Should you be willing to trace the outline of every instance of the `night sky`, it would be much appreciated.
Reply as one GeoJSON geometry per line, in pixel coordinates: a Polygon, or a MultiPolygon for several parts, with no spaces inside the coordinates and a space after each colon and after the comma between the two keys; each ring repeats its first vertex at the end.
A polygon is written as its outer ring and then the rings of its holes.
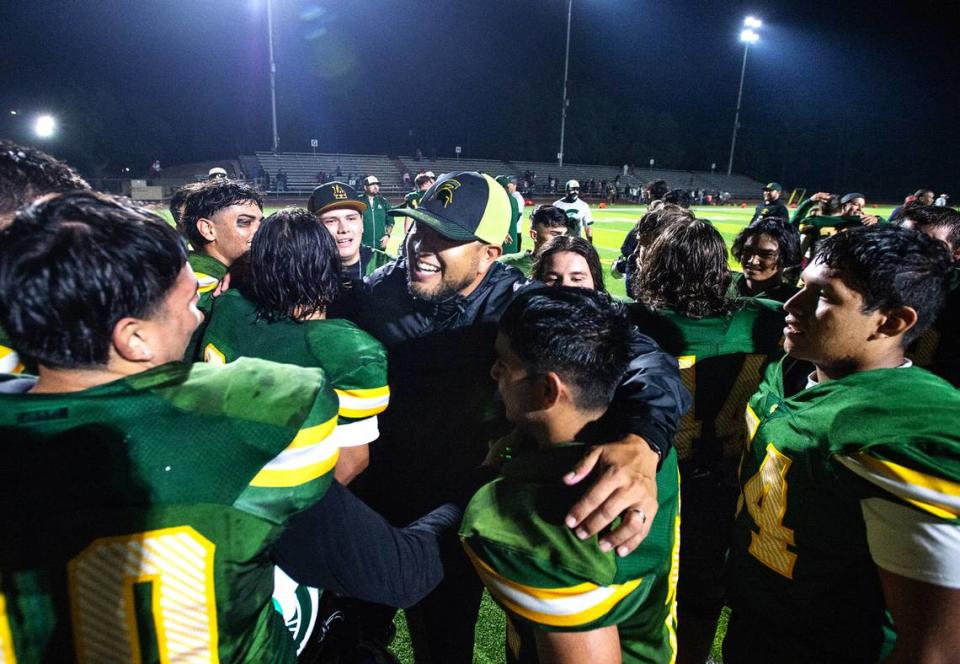
{"type": "MultiPolygon", "coordinates": [[[[956,30],[943,13],[949,3],[839,2],[636,2],[624,0],[574,0],[566,161],[572,163],[646,164],[651,157],[662,167],[725,170],[743,50],[737,38],[743,17],[752,14],[764,20],[760,43],[750,48],[735,169],[759,179],[834,191],[862,190],[870,196],[895,200],[921,186],[960,195],[960,134],[954,116],[958,103],[956,30]]],[[[409,154],[416,148],[452,156],[456,144],[470,157],[553,160],[558,148],[567,1],[563,0],[470,2],[401,0],[274,0],[280,150],[309,151],[309,139],[319,138],[321,152],[409,154]]],[[[0,81],[0,135],[39,145],[29,134],[27,120],[40,110],[54,114],[62,125],[58,136],[41,145],[91,176],[117,174],[126,165],[142,173],[155,157],[167,165],[269,149],[271,141],[265,0],[101,0],[84,2],[8,1],[0,4],[0,81]]]]}

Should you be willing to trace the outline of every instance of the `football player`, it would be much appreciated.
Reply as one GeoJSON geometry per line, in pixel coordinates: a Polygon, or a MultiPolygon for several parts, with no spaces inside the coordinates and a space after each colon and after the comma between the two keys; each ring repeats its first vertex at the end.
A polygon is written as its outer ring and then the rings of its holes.
{"type": "Polygon", "coordinates": [[[552,204],[565,211],[570,222],[570,234],[578,236],[585,234],[588,241],[592,243],[592,229],[593,219],[589,205],[580,198],[580,183],[576,180],[569,180],[566,184],[566,195],[552,204]]]}
{"type": "Polygon", "coordinates": [[[943,298],[950,256],[943,243],[912,230],[884,225],[851,229],[824,240],[813,262],[803,272],[803,288],[783,306],[787,312],[784,347],[788,357],[770,366],[747,410],[747,445],[740,471],[741,503],[731,555],[730,620],[724,646],[724,662],[926,662],[955,660],[960,648],[957,620],[960,615],[960,455],[960,394],[949,383],[917,367],[904,357],[906,346],[932,324],[943,298]],[[796,364],[798,360],[814,363],[813,372],[796,364]]]}
{"type": "Polygon", "coordinates": [[[517,268],[526,276],[531,276],[535,256],[543,245],[552,238],[567,234],[569,230],[569,222],[563,210],[552,205],[542,205],[537,207],[531,215],[530,220],[531,225],[529,234],[534,243],[533,249],[502,256],[497,260],[506,264],[517,268]]]}
{"type": "Polygon", "coordinates": [[[203,315],[197,309],[197,284],[182,241],[168,224],[150,212],[101,194],[75,191],[27,207],[0,236],[0,319],[17,344],[39,362],[39,378],[0,378],[0,429],[7,459],[0,466],[0,517],[6,533],[0,542],[0,651],[4,661],[106,660],[293,662],[296,648],[271,600],[275,555],[297,581],[401,606],[414,602],[440,580],[438,532],[459,520],[459,510],[445,505],[407,529],[393,529],[332,480],[339,449],[336,445],[337,397],[323,371],[244,358],[224,367],[178,362],[203,315]]]}
{"type": "Polygon", "coordinates": [[[732,273],[730,292],[731,297],[756,297],[783,302],[790,298],[798,289],[795,285],[800,265],[800,235],[797,229],[786,220],[778,217],[769,217],[755,221],[741,231],[734,240],[731,252],[740,264],[743,271],[732,273]]]}
{"type": "Polygon", "coordinates": [[[562,524],[562,515],[582,489],[570,489],[554,479],[584,451],[578,435],[589,422],[599,419],[609,405],[629,359],[631,328],[622,308],[605,294],[579,288],[550,288],[526,291],[513,301],[500,320],[491,375],[496,381],[510,421],[518,427],[510,447],[501,451],[501,477],[481,488],[469,503],[460,532],[466,552],[487,589],[508,614],[508,662],[569,662],[672,661],[675,654],[676,557],[679,544],[678,478],[675,451],[669,451],[657,476],[658,509],[642,545],[624,558],[597,548],[596,536],[583,540],[562,524]]]}
{"type": "Polygon", "coordinates": [[[678,359],[684,384],[693,396],[693,406],[683,419],[675,441],[680,464],[683,510],[679,597],[680,661],[701,663],[707,659],[724,597],[723,568],[731,533],[737,495],[736,464],[743,446],[742,412],[761,379],[763,366],[778,354],[784,315],[778,303],[761,299],[737,300],[729,296],[730,271],[727,264],[727,251],[721,234],[706,220],[678,216],[666,224],[648,246],[650,235],[642,234],[634,290],[639,302],[631,307],[637,326],[678,359]]]}

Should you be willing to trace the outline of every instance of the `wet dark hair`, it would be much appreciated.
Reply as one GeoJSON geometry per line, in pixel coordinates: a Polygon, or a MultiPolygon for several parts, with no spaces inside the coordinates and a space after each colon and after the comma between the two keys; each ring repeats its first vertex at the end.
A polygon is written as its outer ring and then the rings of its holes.
{"type": "Polygon", "coordinates": [[[633,290],[637,298],[651,309],[669,308],[681,315],[695,319],[728,313],[732,305],[726,294],[731,278],[727,260],[726,246],[721,235],[707,219],[681,218],[666,226],[660,235],[646,250],[635,274],[633,290]]]}
{"type": "Polygon", "coordinates": [[[75,170],[65,163],[38,149],[19,145],[5,140],[0,140],[0,215],[11,214],[30,203],[37,198],[50,193],[62,193],[79,190],[89,190],[90,186],[75,170]]]}
{"type": "Polygon", "coordinates": [[[590,242],[580,237],[569,235],[553,237],[545,243],[537,253],[531,271],[531,278],[542,281],[551,256],[563,252],[571,252],[582,256],[587,263],[596,290],[606,292],[603,279],[603,271],[597,251],[590,242]]]}
{"type": "Polygon", "coordinates": [[[694,213],[690,210],[675,204],[663,204],[645,213],[638,221],[632,231],[635,235],[640,246],[649,246],[659,235],[666,226],[679,219],[689,219],[694,218],[694,213]]]}
{"type": "Polygon", "coordinates": [[[184,185],[179,188],[173,193],[169,202],[168,209],[174,222],[179,225],[182,210],[186,203],[188,197],[202,187],[205,182],[192,182],[184,185]]]}
{"type": "Polygon", "coordinates": [[[0,323],[12,339],[17,350],[36,359],[42,365],[60,368],[100,367],[108,362],[114,327],[124,317],[149,318],[160,307],[179,276],[188,256],[183,241],[161,217],[124,199],[93,192],[80,191],[61,195],[23,209],[0,235],[0,323]]]}
{"type": "Polygon", "coordinates": [[[578,408],[592,410],[607,408],[629,362],[630,326],[623,307],[607,294],[580,288],[557,287],[526,290],[513,300],[499,321],[499,330],[508,340],[511,348],[532,374],[556,373],[572,388],[571,395],[578,408]]]}
{"type": "Polygon", "coordinates": [[[648,192],[650,201],[662,200],[670,190],[668,185],[665,180],[659,179],[648,182],[645,186],[648,192]]]}
{"type": "Polygon", "coordinates": [[[197,222],[202,218],[208,219],[220,210],[238,204],[254,203],[262,209],[262,197],[254,187],[245,183],[222,178],[217,178],[198,183],[198,187],[188,195],[178,227],[190,242],[194,249],[199,251],[208,241],[197,228],[197,222]]]}
{"type": "Polygon", "coordinates": [[[312,213],[302,208],[287,208],[276,212],[265,219],[253,239],[248,257],[243,266],[243,276],[238,285],[240,292],[255,304],[260,317],[270,322],[289,318],[295,320],[322,311],[338,296],[341,282],[340,260],[335,241],[329,232],[312,213]]]}
{"type": "Polygon", "coordinates": [[[960,246],[960,212],[952,208],[933,206],[916,206],[905,210],[897,221],[901,224],[907,220],[913,221],[916,229],[922,231],[929,228],[943,228],[948,230],[947,241],[951,251],[956,251],[960,246]]]}
{"type": "Polygon", "coordinates": [[[914,309],[918,316],[917,324],[904,334],[903,345],[908,345],[932,324],[943,304],[946,291],[946,274],[951,262],[951,257],[944,243],[915,230],[885,224],[876,226],[856,227],[822,240],[814,260],[833,270],[844,283],[863,297],[863,312],[890,310],[905,306],[914,309]]]}
{"type": "Polygon", "coordinates": [[[800,236],[798,230],[788,221],[775,217],[759,219],[742,230],[735,239],[731,249],[732,254],[742,265],[743,249],[748,239],[764,234],[778,243],[778,267],[781,279],[795,272],[800,265],[801,260],[800,249],[800,236]]]}
{"type": "Polygon", "coordinates": [[[550,228],[570,228],[570,222],[564,210],[552,205],[546,204],[537,207],[530,216],[531,224],[531,228],[538,225],[550,228]]]}
{"type": "Polygon", "coordinates": [[[682,189],[672,189],[662,199],[665,203],[674,204],[686,209],[690,207],[692,200],[689,191],[682,189]]]}

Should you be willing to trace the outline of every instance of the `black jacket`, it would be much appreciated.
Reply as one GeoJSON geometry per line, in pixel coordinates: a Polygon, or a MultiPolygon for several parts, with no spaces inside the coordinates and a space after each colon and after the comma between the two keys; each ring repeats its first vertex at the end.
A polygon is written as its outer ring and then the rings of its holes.
{"type": "MultiPolygon", "coordinates": [[[[391,390],[391,406],[380,416],[381,438],[370,446],[371,464],[358,481],[380,493],[386,486],[392,498],[380,502],[364,491],[377,508],[399,521],[415,517],[436,503],[439,490],[467,473],[484,458],[490,441],[509,431],[489,372],[493,361],[497,322],[516,292],[528,282],[517,269],[496,262],[476,290],[467,297],[458,296],[438,305],[413,298],[407,290],[406,265],[401,258],[369,276],[364,292],[359,292],[352,319],[383,343],[388,351],[388,380],[391,390]]],[[[605,417],[590,426],[581,439],[591,443],[608,442],[631,432],[640,435],[663,454],[668,449],[683,413],[689,408],[690,397],[681,384],[676,360],[659,349],[650,338],[636,331],[632,343],[633,359],[605,417]]]]}

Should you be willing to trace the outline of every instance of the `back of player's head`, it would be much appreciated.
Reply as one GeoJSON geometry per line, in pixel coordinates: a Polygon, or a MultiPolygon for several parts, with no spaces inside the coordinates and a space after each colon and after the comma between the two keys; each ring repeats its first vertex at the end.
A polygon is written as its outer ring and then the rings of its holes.
{"type": "Polygon", "coordinates": [[[234,205],[253,203],[262,209],[262,198],[259,192],[252,186],[242,182],[221,178],[215,178],[198,184],[195,190],[187,196],[179,226],[181,231],[197,251],[209,241],[200,233],[196,222],[204,217],[208,219],[219,211],[234,205]]]}
{"type": "Polygon", "coordinates": [[[905,306],[914,309],[918,314],[917,324],[904,334],[904,345],[908,344],[933,323],[944,301],[946,285],[945,275],[950,264],[950,256],[945,244],[918,231],[887,224],[854,228],[827,238],[821,242],[815,260],[834,271],[846,286],[859,293],[863,299],[863,311],[889,310],[905,306]]]}
{"type": "Polygon", "coordinates": [[[591,411],[607,408],[629,361],[630,326],[622,306],[604,293],[578,288],[557,287],[529,290],[516,297],[500,319],[499,330],[509,341],[511,349],[534,375],[555,372],[570,388],[574,404],[581,410],[591,411]]]}
{"type": "Polygon", "coordinates": [[[184,185],[179,188],[173,193],[169,202],[168,209],[174,222],[179,225],[185,204],[190,195],[195,192],[203,186],[203,182],[192,182],[184,185]]]}
{"type": "Polygon", "coordinates": [[[659,235],[666,226],[680,219],[690,219],[694,217],[693,211],[674,204],[663,204],[652,208],[639,219],[633,230],[638,240],[638,245],[645,247],[650,245],[659,235]]]}
{"type": "Polygon", "coordinates": [[[340,259],[333,236],[313,214],[302,208],[285,208],[267,217],[253,239],[243,275],[238,286],[243,294],[257,306],[259,315],[267,320],[274,321],[286,318],[301,318],[323,311],[338,296],[340,285],[340,259]]]}
{"type": "Polygon", "coordinates": [[[899,223],[903,224],[907,222],[915,230],[926,232],[942,229],[942,237],[952,252],[960,251],[960,211],[944,206],[916,206],[905,210],[900,217],[899,223]]]}
{"type": "Polygon", "coordinates": [[[820,202],[819,206],[821,214],[827,216],[836,216],[842,213],[843,206],[840,197],[836,195],[832,195],[825,200],[820,202]]]}
{"type": "Polygon", "coordinates": [[[800,265],[801,259],[799,231],[788,221],[777,217],[759,219],[740,231],[732,244],[731,252],[738,262],[742,263],[744,246],[750,238],[766,235],[771,239],[777,242],[778,248],[778,267],[781,271],[790,270],[800,265]]]}
{"type": "Polygon", "coordinates": [[[90,185],[75,171],[68,165],[37,149],[21,146],[5,140],[0,140],[0,227],[4,219],[37,198],[46,194],[90,189],[90,185]]]}
{"type": "Polygon", "coordinates": [[[667,225],[644,253],[634,277],[634,292],[638,299],[652,309],[669,308],[682,315],[692,318],[701,318],[725,313],[730,305],[726,292],[731,278],[727,260],[727,250],[722,236],[707,219],[681,218],[667,225]]]}
{"type": "Polygon", "coordinates": [[[689,191],[682,189],[672,189],[664,195],[662,199],[664,203],[673,204],[685,209],[690,207],[692,200],[689,191]]]}
{"type": "Polygon", "coordinates": [[[539,226],[549,228],[569,228],[570,223],[565,211],[553,205],[545,204],[537,207],[530,216],[531,222],[531,227],[539,226]]]}
{"type": "Polygon", "coordinates": [[[542,281],[554,255],[564,252],[570,252],[583,257],[589,269],[596,290],[605,292],[602,266],[598,253],[592,244],[583,238],[573,235],[563,235],[548,240],[537,252],[532,268],[531,277],[542,281]]]}
{"type": "Polygon", "coordinates": [[[670,190],[668,185],[665,180],[659,179],[648,182],[645,186],[648,192],[650,201],[662,200],[670,190]]]}
{"type": "Polygon", "coordinates": [[[0,236],[0,322],[20,352],[35,358],[43,365],[62,368],[81,368],[107,364],[115,323],[126,317],[149,318],[160,306],[175,283],[186,261],[186,247],[175,231],[160,217],[123,199],[86,191],[62,194],[24,209],[0,236]]]}

